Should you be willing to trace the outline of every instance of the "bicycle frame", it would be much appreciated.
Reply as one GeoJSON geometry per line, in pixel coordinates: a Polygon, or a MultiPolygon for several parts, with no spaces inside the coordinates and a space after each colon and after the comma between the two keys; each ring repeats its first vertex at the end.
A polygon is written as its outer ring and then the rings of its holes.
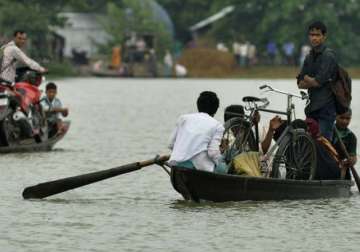
{"type": "MultiPolygon", "coordinates": [[[[256,111],[260,111],[268,113],[283,115],[287,116],[287,126],[279,138],[276,145],[275,145],[269,150],[265,156],[270,157],[275,150],[284,140],[291,128],[290,125],[294,118],[296,120],[295,110],[295,106],[293,103],[293,97],[304,99],[308,99],[306,92],[301,92],[301,95],[291,93],[276,89],[268,85],[260,86],[260,89],[267,89],[266,92],[273,92],[286,95],[287,97],[287,104],[286,111],[267,109],[266,108],[270,103],[265,99],[258,99],[258,101],[248,101],[249,104],[246,109],[250,111],[250,115],[246,116],[251,124],[251,126],[245,137],[244,144],[245,144],[250,133],[251,128],[254,124],[253,120],[256,111]],[[260,101],[265,104],[259,106],[259,105],[255,103],[260,101]]],[[[258,138],[257,140],[257,144],[259,144],[258,138]]]]}

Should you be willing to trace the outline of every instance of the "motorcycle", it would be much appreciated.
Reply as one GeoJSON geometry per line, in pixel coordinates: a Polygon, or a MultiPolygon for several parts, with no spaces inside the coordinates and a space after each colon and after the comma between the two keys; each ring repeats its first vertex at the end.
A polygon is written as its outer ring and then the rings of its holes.
{"type": "Polygon", "coordinates": [[[48,131],[45,117],[40,105],[41,92],[39,89],[43,78],[42,74],[30,69],[26,69],[21,71],[18,75],[14,85],[8,85],[0,83],[0,146],[12,146],[18,144],[27,139],[34,140],[38,143],[46,141],[48,136],[48,131]]]}

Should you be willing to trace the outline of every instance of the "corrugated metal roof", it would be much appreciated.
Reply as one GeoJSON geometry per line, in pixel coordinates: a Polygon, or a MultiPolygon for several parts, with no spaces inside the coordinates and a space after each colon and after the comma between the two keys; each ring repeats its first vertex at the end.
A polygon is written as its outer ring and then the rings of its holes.
{"type": "Polygon", "coordinates": [[[228,6],[223,9],[215,14],[201,21],[194,25],[189,28],[191,31],[195,31],[204,27],[224,17],[233,11],[236,8],[233,6],[228,6]]]}

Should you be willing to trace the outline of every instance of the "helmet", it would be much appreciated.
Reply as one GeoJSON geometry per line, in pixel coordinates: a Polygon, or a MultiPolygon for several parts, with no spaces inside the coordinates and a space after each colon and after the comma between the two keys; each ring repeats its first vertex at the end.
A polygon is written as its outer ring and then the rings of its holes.
{"type": "Polygon", "coordinates": [[[30,69],[25,71],[19,77],[19,81],[24,82],[26,82],[36,86],[40,86],[42,81],[42,77],[41,73],[37,72],[33,70],[30,69]]]}

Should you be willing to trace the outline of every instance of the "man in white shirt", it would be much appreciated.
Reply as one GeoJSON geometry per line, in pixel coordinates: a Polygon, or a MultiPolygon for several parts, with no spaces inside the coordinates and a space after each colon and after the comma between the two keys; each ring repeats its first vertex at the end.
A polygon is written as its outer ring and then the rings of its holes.
{"type": "Polygon", "coordinates": [[[204,91],[200,95],[197,101],[198,113],[185,114],[179,117],[176,127],[173,132],[171,137],[170,146],[169,146],[172,151],[170,158],[169,164],[189,168],[193,168],[210,172],[227,173],[227,168],[225,164],[222,160],[220,149],[221,140],[223,136],[224,128],[222,124],[213,118],[219,106],[219,99],[215,93],[208,91],[204,91]]]}
{"type": "Polygon", "coordinates": [[[18,62],[24,64],[34,70],[43,73],[47,71],[47,70],[41,66],[36,62],[27,56],[20,48],[24,47],[27,39],[27,34],[23,31],[14,31],[14,40],[1,47],[0,51],[1,51],[2,60],[1,64],[0,77],[4,82],[11,83],[15,81],[16,70],[18,62]]]}

